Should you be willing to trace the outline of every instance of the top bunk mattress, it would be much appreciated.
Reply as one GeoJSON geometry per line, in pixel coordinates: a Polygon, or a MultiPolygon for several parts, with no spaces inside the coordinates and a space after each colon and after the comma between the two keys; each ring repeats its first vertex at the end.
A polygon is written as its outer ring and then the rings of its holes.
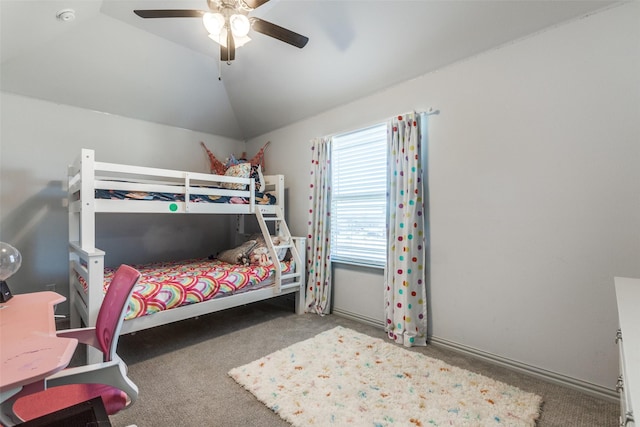
{"type": "MultiPolygon", "coordinates": [[[[185,202],[185,195],[178,193],[157,192],[147,191],[143,192],[139,191],[115,190],[111,189],[95,189],[95,199],[122,200],[159,201],[185,202]]],[[[250,204],[250,197],[219,195],[189,194],[189,201],[193,203],[217,203],[240,204],[250,204]]],[[[255,204],[262,205],[275,205],[277,201],[276,196],[271,193],[255,191],[255,204]]]]}

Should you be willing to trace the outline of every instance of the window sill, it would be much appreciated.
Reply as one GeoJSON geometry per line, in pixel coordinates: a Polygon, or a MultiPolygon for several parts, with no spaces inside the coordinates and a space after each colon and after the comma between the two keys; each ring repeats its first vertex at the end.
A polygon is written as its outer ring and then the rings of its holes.
{"type": "Polygon", "coordinates": [[[359,262],[343,260],[331,260],[331,263],[334,264],[346,265],[373,269],[380,270],[384,270],[385,266],[383,265],[366,263],[364,262],[359,262]]]}

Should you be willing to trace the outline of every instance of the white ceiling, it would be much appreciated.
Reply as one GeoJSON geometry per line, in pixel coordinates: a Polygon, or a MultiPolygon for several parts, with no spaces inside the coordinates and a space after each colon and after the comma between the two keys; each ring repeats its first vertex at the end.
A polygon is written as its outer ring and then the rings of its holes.
{"type": "Polygon", "coordinates": [[[205,0],[0,0],[0,61],[0,84],[3,91],[70,105],[243,140],[251,138],[434,70],[456,61],[608,6],[616,2],[579,0],[528,1],[394,0],[272,0],[250,14],[308,36],[310,40],[305,48],[299,49],[258,33],[251,32],[252,42],[238,49],[231,65],[220,63],[218,46],[209,39],[200,20],[192,18],[166,19],[142,19],[133,14],[133,9],[208,9],[205,0]],[[67,7],[76,10],[76,20],[65,22],[56,19],[56,12],[67,7]]]}

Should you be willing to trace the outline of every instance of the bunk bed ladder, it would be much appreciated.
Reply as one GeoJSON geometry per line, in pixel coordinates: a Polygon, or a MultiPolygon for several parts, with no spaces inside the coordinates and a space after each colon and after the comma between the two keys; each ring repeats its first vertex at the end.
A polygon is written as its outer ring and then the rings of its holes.
{"type": "Polygon", "coordinates": [[[303,278],[302,272],[304,267],[299,254],[297,246],[294,244],[292,236],[285,222],[282,210],[279,206],[274,206],[269,210],[263,210],[258,207],[256,210],[256,216],[268,249],[271,260],[278,260],[277,254],[279,250],[290,250],[295,266],[295,271],[290,273],[283,274],[281,266],[279,262],[274,262],[275,272],[275,283],[276,281],[275,293],[281,293],[284,280],[286,288],[293,287],[299,287],[303,278]],[[287,242],[279,245],[274,245],[271,236],[271,232],[267,223],[274,223],[274,234],[283,238],[287,242]]]}

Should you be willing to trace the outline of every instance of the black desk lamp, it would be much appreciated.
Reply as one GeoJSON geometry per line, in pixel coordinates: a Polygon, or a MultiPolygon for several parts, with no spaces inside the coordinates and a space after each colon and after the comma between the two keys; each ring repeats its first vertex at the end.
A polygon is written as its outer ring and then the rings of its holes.
{"type": "Polygon", "coordinates": [[[0,242],[0,302],[6,302],[13,297],[6,281],[7,279],[17,272],[21,265],[21,254],[16,248],[4,242],[0,242]]]}

